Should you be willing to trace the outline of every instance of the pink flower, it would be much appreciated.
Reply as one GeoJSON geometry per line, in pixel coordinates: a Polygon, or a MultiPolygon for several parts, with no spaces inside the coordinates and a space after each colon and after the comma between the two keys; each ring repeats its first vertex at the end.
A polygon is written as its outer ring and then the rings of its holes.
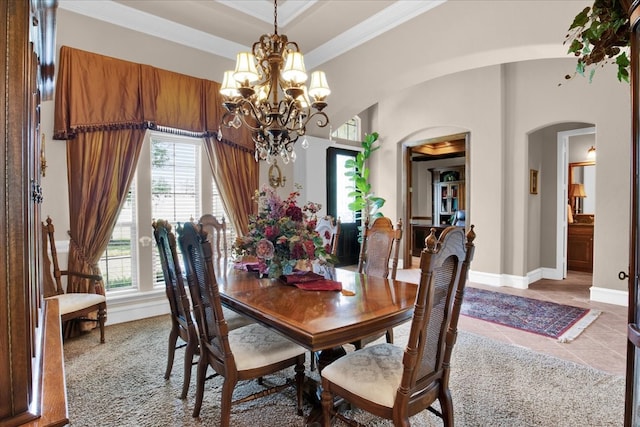
{"type": "Polygon", "coordinates": [[[266,239],[261,239],[256,245],[256,254],[259,258],[267,260],[272,259],[274,254],[274,246],[272,242],[266,239]]]}

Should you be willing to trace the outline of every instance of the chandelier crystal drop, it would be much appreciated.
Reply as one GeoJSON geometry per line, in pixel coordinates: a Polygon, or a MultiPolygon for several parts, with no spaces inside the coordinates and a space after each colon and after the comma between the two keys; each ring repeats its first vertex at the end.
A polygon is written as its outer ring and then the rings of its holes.
{"type": "MultiPolygon", "coordinates": [[[[297,43],[288,41],[287,36],[278,34],[277,19],[277,0],[274,0],[274,34],[263,34],[258,41],[254,43],[251,52],[241,52],[237,54],[235,70],[224,72],[223,80],[220,91],[226,111],[222,119],[222,124],[226,127],[238,128],[243,125],[250,129],[255,146],[255,160],[266,160],[270,165],[279,156],[285,164],[296,159],[294,145],[298,138],[306,134],[306,125],[314,118],[318,127],[324,127],[330,122],[323,109],[327,106],[326,99],[330,92],[325,73],[321,71],[315,71],[310,75],[309,87],[305,84],[308,78],[304,63],[304,58],[298,47],[297,43]]],[[[302,146],[307,149],[308,143],[305,137],[302,146]]]]}

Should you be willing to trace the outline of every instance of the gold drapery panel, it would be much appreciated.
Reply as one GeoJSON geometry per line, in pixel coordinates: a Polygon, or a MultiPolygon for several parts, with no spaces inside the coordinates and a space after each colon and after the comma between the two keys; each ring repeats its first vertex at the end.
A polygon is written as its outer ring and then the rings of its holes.
{"type": "MultiPolygon", "coordinates": [[[[78,134],[75,140],[67,142],[67,154],[69,193],[70,227],[69,270],[92,274],[101,274],[98,265],[98,261],[108,244],[122,205],[125,201],[142,145],[145,131],[140,129],[124,129],[116,131],[88,132],[78,134]]],[[[67,288],[68,292],[77,292],[92,293],[93,289],[86,288],[87,280],[70,279],[67,288]]]]}
{"type": "MultiPolygon", "coordinates": [[[[54,124],[54,139],[73,139],[78,133],[131,128],[143,128],[159,126],[182,130],[202,137],[216,135],[224,110],[219,93],[220,83],[84,51],[63,45],[60,50],[59,70],[56,90],[54,124]]],[[[254,153],[254,144],[246,127],[235,129],[222,128],[223,140],[219,141],[254,153]]]]}
{"type": "MultiPolygon", "coordinates": [[[[167,131],[186,132],[206,139],[207,152],[230,157],[219,162],[229,167],[215,178],[221,189],[223,200],[234,224],[240,232],[247,229],[247,212],[251,211],[253,195],[258,186],[258,165],[253,158],[254,145],[246,128],[223,130],[224,139],[215,139],[224,110],[220,103],[219,83],[63,46],[60,51],[58,78],[56,85],[54,124],[54,139],[67,139],[67,150],[70,214],[70,239],[69,268],[75,271],[99,274],[98,261],[107,245],[133,176],[146,129],[160,127],[167,131]],[[227,148],[214,151],[210,146],[227,148]]],[[[91,292],[77,282],[67,285],[71,292],[91,292]]]]}
{"type": "Polygon", "coordinates": [[[242,150],[238,150],[227,144],[217,144],[213,138],[209,137],[205,139],[205,147],[212,172],[222,198],[225,210],[229,213],[231,222],[238,235],[244,235],[248,233],[249,223],[249,215],[257,213],[257,206],[252,197],[259,185],[259,166],[252,153],[242,150]],[[251,197],[245,197],[248,193],[251,197]]]}

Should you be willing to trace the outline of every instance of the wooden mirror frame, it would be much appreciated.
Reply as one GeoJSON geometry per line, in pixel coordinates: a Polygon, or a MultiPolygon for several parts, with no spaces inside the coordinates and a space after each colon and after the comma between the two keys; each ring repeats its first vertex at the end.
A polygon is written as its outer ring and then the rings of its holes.
{"type": "MultiPolygon", "coordinates": [[[[568,173],[567,192],[567,199],[571,205],[571,198],[569,193],[572,182],[573,184],[574,170],[575,167],[591,166],[595,166],[596,162],[593,160],[588,160],[590,161],[576,162],[569,163],[568,173]]],[[[593,213],[587,214],[582,213],[578,214],[574,213],[575,222],[584,222],[580,217],[582,216],[587,217],[587,222],[593,222],[593,213]]]]}
{"type": "Polygon", "coordinates": [[[568,178],[568,183],[569,185],[573,183],[573,168],[576,167],[589,166],[594,165],[597,163],[595,161],[591,160],[592,161],[577,162],[569,163],[568,178]]]}

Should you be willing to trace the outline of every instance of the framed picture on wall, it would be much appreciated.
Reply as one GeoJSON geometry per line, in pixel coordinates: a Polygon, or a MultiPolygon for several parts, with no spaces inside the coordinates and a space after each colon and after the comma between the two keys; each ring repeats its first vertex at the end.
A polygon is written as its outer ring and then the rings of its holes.
{"type": "Polygon", "coordinates": [[[530,194],[538,194],[538,171],[533,169],[530,169],[530,194]]]}

